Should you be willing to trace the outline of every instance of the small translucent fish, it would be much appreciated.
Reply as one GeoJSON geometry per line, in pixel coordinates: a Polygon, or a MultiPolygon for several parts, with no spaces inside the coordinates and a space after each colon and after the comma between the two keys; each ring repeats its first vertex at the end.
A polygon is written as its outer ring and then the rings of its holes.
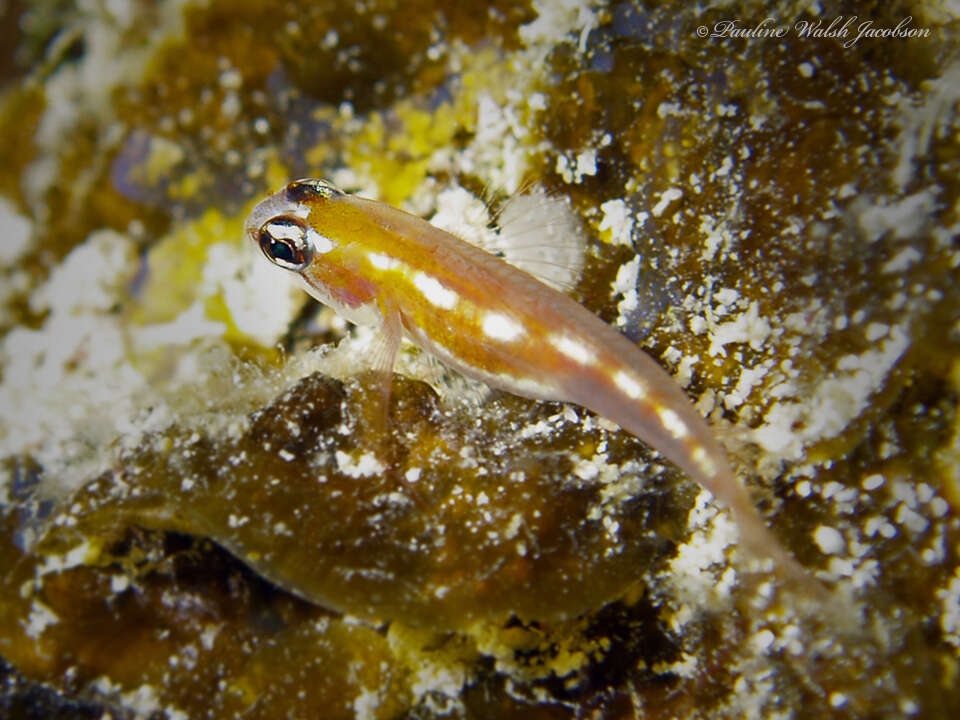
{"type": "Polygon", "coordinates": [[[380,202],[351,195],[320,179],[303,179],[292,182],[254,207],[244,229],[271,262],[296,274],[307,292],[352,322],[380,327],[383,342],[374,367],[388,379],[403,336],[460,372],[497,388],[526,397],[575,403],[613,421],[660,452],[730,508],[738,524],[742,543],[756,554],[772,558],[781,576],[810,583],[807,573],[771,534],[731,469],[724,451],[677,383],[647,354],[568,296],[505,261],[413,215],[380,202]]]}

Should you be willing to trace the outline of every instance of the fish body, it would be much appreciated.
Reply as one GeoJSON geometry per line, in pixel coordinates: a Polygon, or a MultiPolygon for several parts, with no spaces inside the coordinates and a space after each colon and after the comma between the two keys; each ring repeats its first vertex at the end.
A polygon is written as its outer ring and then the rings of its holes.
{"type": "Polygon", "coordinates": [[[758,554],[770,557],[786,576],[807,577],[805,572],[769,532],[730,466],[724,450],[677,383],[654,360],[574,300],[505,261],[413,215],[383,203],[345,193],[325,181],[309,179],[294,181],[256,206],[246,224],[246,233],[271,261],[295,273],[307,292],[354,323],[379,325],[385,342],[379,369],[388,374],[403,335],[463,374],[519,396],[575,403],[613,421],[660,452],[730,508],[738,524],[742,542],[758,554]]]}

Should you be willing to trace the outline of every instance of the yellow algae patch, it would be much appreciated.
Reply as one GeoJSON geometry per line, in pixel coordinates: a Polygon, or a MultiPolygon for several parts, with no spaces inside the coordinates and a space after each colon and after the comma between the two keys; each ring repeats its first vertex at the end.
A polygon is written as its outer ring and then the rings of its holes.
{"type": "Polygon", "coordinates": [[[471,678],[471,668],[478,658],[476,651],[464,637],[440,635],[430,630],[415,629],[394,621],[389,627],[387,638],[395,666],[404,670],[408,675],[407,681],[413,702],[425,702],[438,710],[447,710],[451,704],[456,704],[463,689],[471,678]]]}
{"type": "Polygon", "coordinates": [[[243,223],[251,207],[246,207],[229,217],[213,207],[196,219],[179,226],[151,249],[147,259],[147,281],[132,315],[133,323],[139,326],[140,347],[147,349],[162,345],[187,343],[202,337],[213,336],[240,343],[254,342],[272,348],[284,335],[303,302],[304,296],[268,263],[262,263],[244,236],[243,223]]]}
{"type": "MultiPolygon", "coordinates": [[[[517,159],[531,155],[537,150],[518,147],[518,137],[526,138],[524,122],[533,110],[528,93],[517,82],[517,69],[493,50],[479,53],[465,53],[458,59],[459,77],[450,100],[433,106],[421,98],[400,100],[392,106],[390,113],[372,112],[365,117],[362,125],[356,130],[356,119],[349,113],[341,113],[336,122],[339,136],[347,137],[343,163],[359,176],[376,181],[378,200],[401,206],[431,172],[448,172],[454,169],[484,175],[493,166],[518,166],[526,163],[517,159]]],[[[321,145],[308,152],[307,157],[312,159],[329,157],[321,145]]]]}
{"type": "Polygon", "coordinates": [[[550,628],[517,626],[501,627],[490,624],[475,624],[469,632],[481,653],[494,658],[497,671],[509,674],[516,682],[527,683],[552,677],[563,678],[568,687],[576,686],[579,677],[592,663],[600,659],[611,645],[609,638],[589,632],[590,616],[561,623],[550,628]]]}
{"type": "Polygon", "coordinates": [[[198,168],[196,171],[185,174],[175,183],[170,186],[168,192],[171,201],[195,199],[208,188],[212,187],[215,181],[208,168],[198,168]]]}
{"type": "MultiPolygon", "coordinates": [[[[411,103],[405,102],[407,110],[400,130],[394,135],[390,135],[382,113],[374,112],[369,115],[360,132],[350,140],[346,153],[346,163],[351,169],[368,177],[376,179],[379,199],[394,205],[401,204],[426,177],[429,158],[421,149],[426,140],[416,138],[411,130],[417,125],[424,137],[431,133],[423,131],[431,125],[426,113],[415,109],[411,103]]],[[[447,139],[437,141],[438,146],[446,143],[447,139]]]]}
{"type": "Polygon", "coordinates": [[[171,321],[200,299],[204,265],[207,259],[208,249],[213,242],[234,236],[239,238],[242,234],[243,217],[227,218],[218,210],[211,208],[198,218],[178,226],[168,235],[152,247],[147,257],[147,279],[132,319],[135,323],[144,325],[171,321]]]}

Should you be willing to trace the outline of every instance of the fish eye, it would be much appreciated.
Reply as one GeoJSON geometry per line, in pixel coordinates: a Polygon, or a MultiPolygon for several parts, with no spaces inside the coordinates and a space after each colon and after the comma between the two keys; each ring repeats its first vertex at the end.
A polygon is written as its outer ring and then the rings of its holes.
{"type": "Polygon", "coordinates": [[[297,271],[304,269],[310,262],[312,258],[312,250],[307,239],[308,230],[304,221],[298,217],[288,216],[281,216],[272,219],[262,225],[258,234],[258,240],[261,250],[271,262],[286,269],[297,271]]]}

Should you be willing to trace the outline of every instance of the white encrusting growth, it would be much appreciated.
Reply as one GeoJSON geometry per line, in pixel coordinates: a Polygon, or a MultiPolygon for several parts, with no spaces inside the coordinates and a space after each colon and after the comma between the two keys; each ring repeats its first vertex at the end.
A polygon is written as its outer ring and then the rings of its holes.
{"type": "Polygon", "coordinates": [[[414,285],[426,298],[430,302],[438,307],[445,309],[453,309],[457,303],[457,294],[453,291],[447,288],[434,278],[421,272],[414,274],[413,281],[414,285]]]}
{"type": "Polygon", "coordinates": [[[745,343],[755,350],[760,349],[772,333],[770,322],[759,314],[759,305],[757,301],[753,301],[745,312],[735,317],[730,321],[716,325],[712,330],[711,345],[708,351],[711,356],[726,355],[725,345],[733,343],[745,343]]]}
{"type": "Polygon", "coordinates": [[[770,454],[793,459],[800,458],[806,445],[838,435],[856,417],[865,409],[872,394],[881,388],[888,374],[906,351],[912,339],[903,326],[892,326],[885,339],[878,341],[872,349],[858,355],[846,355],[836,360],[835,369],[806,393],[806,402],[782,402],[771,407],[764,417],[764,423],[751,432],[752,438],[770,454]]]}
{"type": "Polygon", "coordinates": [[[379,460],[372,453],[366,452],[362,454],[357,458],[343,451],[338,450],[335,454],[335,458],[339,471],[348,476],[354,478],[375,476],[384,472],[386,468],[384,464],[379,460]]]}
{"type": "Polygon", "coordinates": [[[0,234],[4,238],[4,242],[0,244],[0,267],[13,265],[29,248],[30,239],[32,230],[32,224],[30,220],[18,212],[12,203],[5,198],[0,197],[0,234]]]}
{"type": "MultiPolygon", "coordinates": [[[[270,263],[252,262],[249,253],[232,243],[218,242],[207,246],[207,258],[203,265],[203,279],[198,289],[198,297],[191,306],[183,309],[177,317],[161,324],[134,328],[139,338],[157,348],[167,342],[187,343],[194,339],[220,337],[228,327],[223,323],[207,316],[208,299],[219,296],[226,306],[231,321],[237,329],[263,346],[270,347],[283,336],[302,304],[302,300],[286,278],[288,272],[270,263]]],[[[170,243],[181,240],[175,237],[170,243]]]]}
{"type": "Polygon", "coordinates": [[[578,363],[586,365],[596,361],[596,354],[582,343],[567,335],[561,334],[552,335],[550,341],[562,354],[578,363]]]}
{"type": "Polygon", "coordinates": [[[813,533],[813,539],[823,553],[829,555],[839,555],[844,552],[846,544],[842,534],[835,528],[821,524],[813,533]]]}
{"type": "Polygon", "coordinates": [[[484,316],[482,324],[482,330],[485,335],[497,340],[508,341],[515,340],[523,334],[524,330],[522,326],[504,314],[495,312],[487,312],[484,316]]]}
{"type": "Polygon", "coordinates": [[[659,217],[670,205],[674,201],[682,197],[683,193],[681,189],[673,187],[666,190],[662,193],[658,202],[651,210],[651,212],[655,217],[659,217]]]}
{"type": "Polygon", "coordinates": [[[600,207],[603,216],[598,228],[601,232],[610,231],[610,243],[618,245],[630,246],[635,219],[625,201],[618,198],[603,203],[600,207]]]}
{"type": "Polygon", "coordinates": [[[28,636],[35,639],[39,638],[49,626],[59,623],[61,619],[46,605],[38,600],[34,599],[32,603],[29,617],[25,627],[25,631],[28,636]]]}

